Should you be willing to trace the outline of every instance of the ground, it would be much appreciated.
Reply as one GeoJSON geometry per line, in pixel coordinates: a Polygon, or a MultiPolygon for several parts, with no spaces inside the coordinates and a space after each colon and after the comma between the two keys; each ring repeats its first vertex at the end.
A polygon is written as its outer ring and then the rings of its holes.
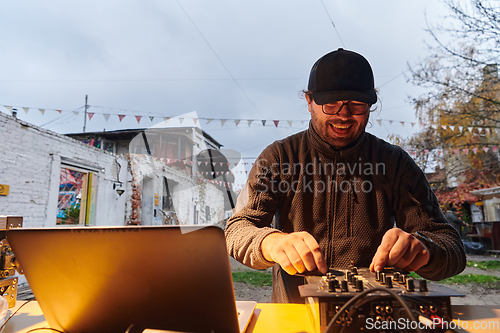
{"type": "MultiPolygon", "coordinates": [[[[474,284],[458,285],[446,285],[446,286],[466,294],[466,297],[451,297],[452,305],[500,305],[500,284],[497,285],[497,288],[487,288],[478,284],[474,284]]],[[[255,301],[261,303],[267,303],[271,302],[272,286],[257,287],[243,283],[234,283],[236,300],[240,300],[255,301]]],[[[461,274],[495,275],[494,276],[500,277],[500,270],[489,270],[487,271],[471,267],[467,267],[461,274]]],[[[492,256],[486,255],[481,256],[477,255],[468,255],[467,260],[473,261],[500,260],[500,259],[492,256]]],[[[241,264],[232,258],[230,258],[231,267],[233,272],[252,269],[241,264]]]]}

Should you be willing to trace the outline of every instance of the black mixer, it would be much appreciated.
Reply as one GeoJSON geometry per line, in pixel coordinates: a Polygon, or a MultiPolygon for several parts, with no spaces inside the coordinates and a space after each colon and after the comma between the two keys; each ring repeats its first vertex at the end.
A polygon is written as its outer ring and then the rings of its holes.
{"type": "Polygon", "coordinates": [[[386,268],[380,272],[370,272],[368,268],[353,268],[344,270],[331,270],[324,276],[306,276],[307,284],[299,286],[300,295],[305,298],[313,324],[316,333],[335,332],[452,332],[448,328],[452,314],[450,300],[451,296],[466,296],[448,287],[431,283],[424,279],[413,279],[408,273],[392,268],[386,268]]]}

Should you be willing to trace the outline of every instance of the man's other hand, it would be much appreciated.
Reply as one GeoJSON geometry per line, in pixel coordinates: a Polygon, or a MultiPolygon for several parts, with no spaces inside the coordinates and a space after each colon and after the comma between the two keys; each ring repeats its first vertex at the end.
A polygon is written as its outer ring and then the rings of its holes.
{"type": "Polygon", "coordinates": [[[408,271],[415,271],[428,263],[430,255],[427,247],[416,238],[400,229],[396,228],[392,228],[386,232],[382,239],[382,241],[376,252],[370,265],[370,271],[382,271],[385,266],[391,266],[408,271]]]}
{"type": "Polygon", "coordinates": [[[264,238],[261,245],[262,253],[266,260],[278,263],[288,274],[293,275],[297,273],[302,273],[306,271],[312,271],[317,269],[324,274],[328,271],[325,261],[318,244],[312,235],[307,232],[295,232],[290,234],[276,233],[270,234],[264,238]]]}

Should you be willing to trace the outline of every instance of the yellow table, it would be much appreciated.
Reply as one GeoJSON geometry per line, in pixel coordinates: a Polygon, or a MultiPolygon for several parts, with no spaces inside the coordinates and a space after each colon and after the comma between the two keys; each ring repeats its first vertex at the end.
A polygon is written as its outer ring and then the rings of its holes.
{"type": "MultiPolygon", "coordinates": [[[[314,333],[308,313],[305,305],[297,304],[276,304],[258,303],[254,314],[245,333],[314,333]]],[[[461,306],[455,305],[453,308],[453,314],[454,322],[460,328],[465,328],[460,332],[481,333],[500,332],[500,306],[461,306]]],[[[49,327],[38,304],[35,300],[24,305],[6,325],[2,333],[23,333],[35,328],[49,327]]],[[[26,301],[18,301],[15,308],[10,309],[9,313],[13,313],[18,308],[26,301]]]]}

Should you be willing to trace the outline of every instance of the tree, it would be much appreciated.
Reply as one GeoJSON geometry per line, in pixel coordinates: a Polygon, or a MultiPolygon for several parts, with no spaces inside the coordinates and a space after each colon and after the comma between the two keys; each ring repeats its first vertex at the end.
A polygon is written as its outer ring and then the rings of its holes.
{"type": "MultiPolygon", "coordinates": [[[[428,26],[427,30],[432,38],[432,44],[428,44],[430,56],[418,64],[411,67],[409,81],[418,86],[425,88],[427,92],[413,99],[417,117],[421,123],[426,125],[425,130],[403,142],[407,149],[426,150],[432,152],[432,162],[445,165],[448,181],[437,192],[442,201],[458,203],[474,199],[461,192],[498,185],[500,171],[498,157],[494,151],[489,148],[499,145],[500,125],[500,86],[497,63],[500,59],[500,6],[498,1],[478,0],[470,0],[464,4],[456,0],[443,0],[450,13],[440,25],[428,26]],[[476,147],[474,153],[462,154],[472,147],[476,147]],[[461,183],[456,189],[449,189],[461,183]],[[436,151],[444,152],[436,155],[436,151]]],[[[429,158],[420,160],[420,166],[426,166],[430,163],[429,158]]]]}

